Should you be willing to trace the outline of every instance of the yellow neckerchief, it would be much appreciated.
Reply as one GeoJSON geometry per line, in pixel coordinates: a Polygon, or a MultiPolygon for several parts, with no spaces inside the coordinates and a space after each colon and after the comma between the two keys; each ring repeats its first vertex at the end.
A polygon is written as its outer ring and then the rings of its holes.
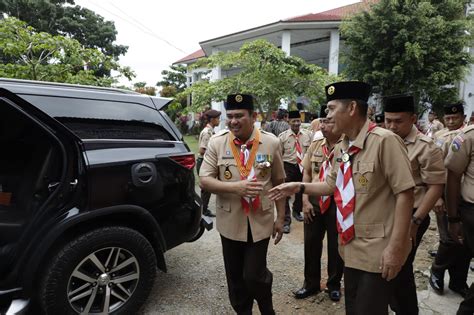
{"type": "Polygon", "coordinates": [[[253,143],[252,148],[250,152],[249,158],[246,165],[242,165],[240,158],[240,150],[234,142],[235,137],[232,132],[229,132],[229,144],[231,148],[233,155],[238,167],[241,176],[246,178],[249,175],[254,163],[255,158],[258,150],[260,138],[260,131],[257,129],[255,129],[255,134],[253,143]]]}

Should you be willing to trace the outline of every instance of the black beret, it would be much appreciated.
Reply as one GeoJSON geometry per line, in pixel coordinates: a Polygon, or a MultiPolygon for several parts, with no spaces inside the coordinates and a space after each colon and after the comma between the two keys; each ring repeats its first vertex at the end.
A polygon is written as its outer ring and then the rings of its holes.
{"type": "Polygon", "coordinates": [[[376,114],[375,117],[375,122],[378,123],[383,123],[385,118],[384,115],[384,113],[379,113],[381,114],[376,114]]]}
{"type": "Polygon", "coordinates": [[[204,111],[204,115],[208,118],[215,118],[220,116],[221,114],[221,112],[213,109],[211,109],[209,110],[205,112],[204,111]]]}
{"type": "Polygon", "coordinates": [[[347,81],[343,82],[337,82],[326,86],[325,89],[327,101],[342,99],[355,99],[362,100],[367,102],[369,97],[371,93],[371,86],[367,83],[356,81],[347,81]]]}
{"type": "Polygon", "coordinates": [[[384,110],[384,112],[415,112],[415,107],[414,100],[413,96],[409,95],[405,95],[399,94],[400,95],[395,95],[383,97],[382,101],[384,110]]]}
{"type": "Polygon", "coordinates": [[[321,105],[320,109],[320,113],[319,117],[321,118],[325,118],[327,117],[326,108],[327,110],[327,105],[321,105]]]}
{"type": "Polygon", "coordinates": [[[464,109],[463,104],[459,102],[460,103],[456,103],[444,106],[444,112],[446,115],[459,113],[464,114],[464,109]]]}
{"type": "Polygon", "coordinates": [[[227,96],[227,100],[225,104],[225,109],[227,110],[242,109],[253,110],[254,108],[253,102],[253,98],[251,95],[245,94],[232,94],[227,96]]]}
{"type": "Polygon", "coordinates": [[[299,119],[301,118],[300,113],[299,111],[289,111],[288,116],[289,114],[288,118],[291,119],[295,119],[295,118],[299,119]]]}

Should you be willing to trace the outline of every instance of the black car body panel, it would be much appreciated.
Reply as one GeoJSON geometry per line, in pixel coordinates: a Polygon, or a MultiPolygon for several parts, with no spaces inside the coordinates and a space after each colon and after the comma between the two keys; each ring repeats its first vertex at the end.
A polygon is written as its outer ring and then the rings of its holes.
{"type": "Polygon", "coordinates": [[[161,109],[169,103],[170,99],[156,98],[120,90],[25,81],[0,79],[0,94],[4,98],[2,106],[10,105],[44,129],[48,139],[54,146],[58,163],[52,162],[60,175],[47,185],[47,196],[21,226],[20,235],[10,242],[0,243],[0,260],[5,261],[0,266],[0,293],[20,287],[24,288],[23,294],[34,291],[36,277],[51,252],[73,235],[97,226],[114,224],[132,227],[144,235],[154,247],[160,269],[167,270],[162,253],[193,238],[202,227],[200,203],[194,189],[193,156],[176,127],[161,109]]]}

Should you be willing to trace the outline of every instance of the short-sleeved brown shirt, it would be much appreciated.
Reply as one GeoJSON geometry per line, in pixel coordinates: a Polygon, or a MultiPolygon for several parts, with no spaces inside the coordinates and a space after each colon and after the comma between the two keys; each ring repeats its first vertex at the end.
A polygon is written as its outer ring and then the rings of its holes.
{"type": "MultiPolygon", "coordinates": [[[[247,241],[248,231],[248,221],[250,225],[253,241],[258,241],[270,237],[273,231],[274,215],[274,203],[270,201],[267,195],[269,189],[273,187],[272,181],[284,180],[285,176],[278,138],[272,134],[264,131],[260,131],[260,141],[257,156],[260,159],[264,159],[270,163],[270,167],[264,168],[257,168],[257,158],[254,165],[257,180],[264,184],[263,190],[259,197],[260,201],[260,207],[255,210],[251,210],[248,216],[244,213],[241,202],[241,197],[236,194],[227,193],[216,195],[216,226],[220,234],[229,239],[240,241],[247,241]]],[[[199,174],[200,177],[212,177],[224,182],[240,181],[241,177],[229,143],[229,131],[227,130],[216,134],[210,139],[199,174]],[[224,174],[228,170],[232,176],[226,178],[224,174]]],[[[250,139],[254,138],[255,133],[257,129],[255,127],[250,139]]]]}
{"type": "Polygon", "coordinates": [[[464,126],[459,129],[454,130],[450,130],[446,128],[436,133],[434,139],[435,144],[439,147],[440,147],[443,153],[443,157],[444,159],[447,155],[449,151],[449,146],[451,142],[457,134],[461,131],[464,126]]]}
{"type": "MultiPolygon", "coordinates": [[[[294,132],[290,128],[279,135],[280,144],[282,153],[282,157],[283,161],[289,163],[293,164],[297,164],[296,145],[296,136],[294,132]]],[[[298,137],[300,145],[302,149],[302,153],[304,157],[304,155],[311,143],[311,132],[300,128],[299,136],[298,137]]]]}
{"type": "MultiPolygon", "coordinates": [[[[208,143],[210,139],[214,133],[214,131],[211,125],[208,124],[201,132],[199,138],[199,143],[198,141],[199,148],[203,148],[207,150],[208,143]]],[[[199,154],[198,152],[198,156],[201,157],[203,157],[199,154]]]]}
{"type": "MultiPolygon", "coordinates": [[[[375,127],[368,135],[369,121],[367,121],[353,143],[354,146],[361,148],[360,152],[354,156],[352,161],[353,181],[356,195],[354,217],[355,238],[347,244],[339,246],[339,252],[347,267],[380,274],[380,261],[383,250],[387,247],[394,227],[396,196],[399,193],[415,187],[407,151],[400,137],[386,129],[375,127]]],[[[347,151],[350,142],[347,136],[335,148],[335,161],[331,172],[326,179],[327,184],[334,189],[342,155],[341,150],[347,151]]],[[[412,249],[407,237],[407,253],[412,249]]]]}
{"type": "Polygon", "coordinates": [[[414,179],[416,185],[415,190],[415,201],[414,208],[417,208],[420,204],[426,192],[426,184],[445,184],[446,174],[443,159],[443,155],[441,149],[435,145],[431,138],[419,132],[415,126],[413,126],[411,131],[404,141],[408,151],[408,156],[410,161],[414,179]]]}
{"type": "Polygon", "coordinates": [[[471,125],[464,128],[461,132],[456,135],[451,143],[447,156],[445,160],[445,165],[447,169],[455,173],[463,175],[461,186],[461,195],[464,200],[471,203],[474,203],[474,125],[471,125]]]}

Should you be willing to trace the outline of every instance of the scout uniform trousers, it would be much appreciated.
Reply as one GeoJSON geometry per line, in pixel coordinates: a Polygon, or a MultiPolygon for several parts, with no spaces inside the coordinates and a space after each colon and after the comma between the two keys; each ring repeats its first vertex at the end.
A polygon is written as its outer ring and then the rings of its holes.
{"type": "Polygon", "coordinates": [[[459,244],[452,239],[449,234],[448,229],[447,215],[444,211],[442,214],[436,214],[438,229],[440,237],[440,241],[437,253],[432,265],[432,272],[436,275],[440,276],[444,274],[445,270],[449,270],[450,280],[450,284],[459,287],[464,287],[466,282],[471,258],[470,254],[466,247],[459,244]]]}
{"type": "MultiPolygon", "coordinates": [[[[408,256],[406,261],[396,278],[392,280],[393,284],[393,294],[390,301],[390,308],[398,315],[419,314],[416,287],[413,270],[413,264],[417,249],[422,239],[430,224],[429,214],[418,227],[416,238],[416,246],[412,248],[411,252],[408,256]]],[[[413,209],[413,213],[415,213],[417,209],[413,209]]]]}
{"type": "Polygon", "coordinates": [[[304,272],[306,289],[311,289],[315,288],[320,289],[321,275],[321,260],[323,245],[324,235],[327,234],[328,252],[328,261],[327,266],[328,274],[327,287],[329,291],[340,290],[344,264],[342,259],[339,254],[338,249],[338,233],[336,227],[336,207],[333,196],[329,207],[323,215],[320,211],[318,201],[319,198],[310,197],[310,200],[315,210],[316,215],[310,223],[304,223],[304,253],[305,263],[304,272]]]}
{"type": "MultiPolygon", "coordinates": [[[[298,164],[292,164],[284,161],[284,167],[286,175],[285,182],[301,182],[303,176],[299,169],[298,164]]],[[[294,195],[293,209],[293,213],[298,214],[302,211],[302,193],[298,193],[294,195]]],[[[285,218],[284,225],[291,225],[291,212],[289,202],[290,198],[288,197],[285,204],[285,218]]]]}
{"type": "Polygon", "coordinates": [[[272,288],[273,275],[268,269],[266,260],[269,241],[269,238],[257,242],[253,242],[250,226],[248,223],[248,238],[247,242],[236,241],[225,238],[221,235],[223,254],[230,301],[233,308],[238,314],[252,314],[252,308],[254,299],[257,301],[260,312],[264,315],[276,314],[273,309],[271,288],[272,288]]]}
{"type": "MultiPolygon", "coordinates": [[[[470,251],[471,257],[474,256],[474,203],[470,203],[463,200],[459,206],[459,211],[461,218],[463,227],[464,239],[464,243],[470,251]]],[[[470,315],[474,314],[474,283],[471,284],[467,294],[463,302],[462,301],[458,310],[457,315],[470,315]]]]}

